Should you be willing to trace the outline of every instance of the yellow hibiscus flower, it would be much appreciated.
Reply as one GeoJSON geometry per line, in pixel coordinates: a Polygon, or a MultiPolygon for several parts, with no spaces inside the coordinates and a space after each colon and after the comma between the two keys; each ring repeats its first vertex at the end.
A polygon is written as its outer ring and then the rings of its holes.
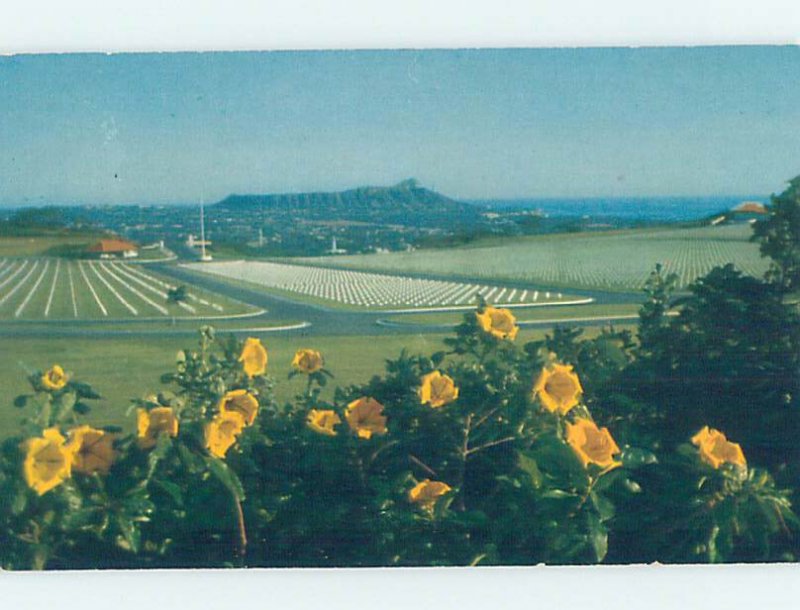
{"type": "Polygon", "coordinates": [[[74,449],[65,444],[65,439],[56,427],[43,430],[42,437],[28,439],[23,445],[25,456],[23,464],[23,473],[26,484],[40,496],[58,486],[71,476],[71,470],[75,456],[74,449]]]}
{"type": "Polygon", "coordinates": [[[162,433],[166,433],[173,437],[177,436],[179,427],[179,423],[176,415],[171,407],[157,407],[151,410],[141,409],[137,410],[137,420],[138,442],[139,447],[143,449],[152,448],[156,444],[158,436],[162,433]]]}
{"type": "Polygon", "coordinates": [[[234,412],[238,412],[243,418],[246,425],[253,425],[259,409],[259,405],[258,401],[254,395],[243,389],[228,391],[219,402],[218,409],[219,413],[234,412]]]}
{"type": "Polygon", "coordinates": [[[41,376],[41,384],[47,389],[52,391],[56,391],[64,388],[68,381],[68,377],[60,365],[55,364],[41,376]]]}
{"type": "Polygon", "coordinates": [[[116,452],[114,448],[114,435],[101,430],[85,425],[69,430],[69,446],[73,448],[75,455],[73,465],[73,469],[77,472],[88,475],[96,472],[104,475],[108,473],[116,457],[116,452]]]}
{"type": "Polygon", "coordinates": [[[573,408],[579,404],[583,391],[579,378],[572,370],[572,366],[555,363],[542,370],[533,388],[533,397],[539,399],[545,409],[551,412],[565,415],[573,408]]]}
{"type": "Polygon", "coordinates": [[[359,438],[370,439],[373,434],[384,435],[387,431],[386,423],[387,418],[382,415],[383,409],[383,405],[374,399],[369,397],[362,397],[348,404],[345,415],[348,424],[351,429],[359,438]]]}
{"type": "Polygon", "coordinates": [[[592,420],[582,418],[577,420],[574,424],[566,423],[566,440],[580,460],[584,467],[594,464],[606,470],[610,470],[623,464],[613,458],[620,452],[619,448],[607,428],[599,428],[592,420]]]}
{"type": "Polygon", "coordinates": [[[429,513],[433,513],[436,504],[440,498],[452,490],[450,486],[443,482],[426,479],[418,483],[418,484],[408,492],[408,500],[412,503],[416,504],[429,513]]]}
{"type": "Polygon", "coordinates": [[[516,324],[516,319],[509,309],[500,309],[487,305],[482,312],[476,312],[476,318],[483,331],[489,333],[495,338],[513,340],[516,338],[519,328],[516,324]]]}
{"type": "Polygon", "coordinates": [[[694,445],[698,447],[701,459],[716,469],[726,463],[739,467],[746,467],[746,460],[740,445],[732,442],[727,439],[725,434],[715,429],[704,426],[698,433],[693,436],[691,440],[694,445]]]}
{"type": "Polygon", "coordinates": [[[341,419],[335,411],[331,410],[319,410],[313,409],[309,411],[307,418],[307,424],[309,428],[318,433],[334,437],[337,433],[333,427],[341,423],[341,419]]]}
{"type": "Polygon", "coordinates": [[[417,389],[421,404],[428,404],[433,408],[439,408],[456,400],[459,394],[459,390],[456,386],[452,378],[437,371],[434,371],[422,377],[421,386],[417,389]]]}
{"type": "Polygon", "coordinates": [[[315,350],[305,348],[297,350],[291,363],[294,368],[305,374],[312,374],[322,369],[324,365],[324,361],[320,352],[315,350]]]}
{"type": "Polygon", "coordinates": [[[259,375],[263,375],[266,371],[268,360],[267,352],[259,339],[250,337],[246,340],[240,356],[239,361],[243,363],[243,368],[246,375],[251,378],[259,375]]]}
{"type": "Polygon", "coordinates": [[[206,447],[211,454],[219,458],[224,458],[228,450],[236,443],[237,437],[245,427],[245,421],[244,416],[240,413],[235,411],[221,412],[210,422],[205,426],[205,441],[206,447]]]}

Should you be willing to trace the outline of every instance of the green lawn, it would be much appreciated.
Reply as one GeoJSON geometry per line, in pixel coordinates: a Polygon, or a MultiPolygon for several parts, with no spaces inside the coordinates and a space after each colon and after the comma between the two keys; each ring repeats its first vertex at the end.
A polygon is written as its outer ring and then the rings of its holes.
{"type": "MultiPolygon", "coordinates": [[[[0,435],[14,434],[23,413],[12,405],[14,396],[29,390],[25,376],[31,371],[45,369],[55,363],[60,364],[77,379],[91,383],[105,398],[97,402],[90,417],[94,424],[116,424],[132,430],[133,418],[124,416],[131,399],[165,387],[159,383],[159,376],[174,369],[174,359],[178,349],[195,347],[196,338],[127,337],[106,339],[48,338],[3,339],[4,349],[0,351],[0,386],[4,391],[0,406],[0,435]]],[[[442,349],[443,334],[382,336],[318,337],[307,338],[253,333],[262,339],[269,352],[269,373],[276,381],[276,395],[280,401],[288,400],[303,389],[303,379],[287,380],[291,360],[296,348],[307,347],[321,350],[326,359],[326,364],[336,377],[322,395],[329,399],[332,395],[334,386],[368,381],[372,375],[382,372],[385,359],[396,357],[404,347],[413,353],[430,353],[442,349]]],[[[543,331],[522,329],[517,340],[521,343],[543,336],[543,331]]]]}
{"type": "Polygon", "coordinates": [[[666,271],[678,274],[678,287],[682,288],[715,266],[732,262],[748,274],[761,275],[769,264],[760,255],[757,244],[750,242],[751,228],[746,223],[715,227],[642,229],[622,231],[550,235],[482,241],[464,247],[373,255],[358,255],[300,259],[308,263],[362,270],[417,274],[432,274],[457,278],[484,278],[494,282],[511,281],[553,286],[624,291],[640,290],[657,263],[661,263],[666,271]]]}
{"type": "MultiPolygon", "coordinates": [[[[634,303],[619,303],[615,304],[591,304],[571,306],[560,306],[512,309],[512,312],[519,322],[535,322],[551,320],[564,320],[585,318],[619,316],[633,315],[637,314],[640,306],[634,303]]],[[[387,317],[387,321],[395,323],[440,325],[449,324],[456,325],[463,320],[464,312],[449,312],[443,313],[400,314],[387,317]]]]}
{"type": "Polygon", "coordinates": [[[56,234],[28,236],[0,236],[0,257],[15,256],[33,256],[58,254],[83,249],[103,236],[95,234],[67,233],[69,234],[56,234]]]}

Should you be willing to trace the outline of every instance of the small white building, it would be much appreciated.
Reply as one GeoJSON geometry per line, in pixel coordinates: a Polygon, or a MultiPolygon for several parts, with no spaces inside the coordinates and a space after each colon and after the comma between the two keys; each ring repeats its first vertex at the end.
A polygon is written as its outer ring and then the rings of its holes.
{"type": "Polygon", "coordinates": [[[347,250],[346,249],[342,249],[337,247],[336,237],[332,237],[332,243],[331,247],[327,252],[330,254],[346,254],[347,250]]]}

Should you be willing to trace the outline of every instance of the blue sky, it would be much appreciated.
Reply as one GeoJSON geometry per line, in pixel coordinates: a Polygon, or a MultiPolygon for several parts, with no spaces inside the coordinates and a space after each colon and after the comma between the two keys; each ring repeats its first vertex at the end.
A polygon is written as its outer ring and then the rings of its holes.
{"type": "Polygon", "coordinates": [[[431,187],[458,198],[567,197],[740,194],[763,195],[782,190],[785,181],[800,172],[800,47],[718,47],[714,48],[221,53],[189,54],[15,56],[0,58],[0,205],[67,203],[153,203],[215,201],[229,194],[341,189],[366,184],[390,184],[412,176],[431,187]]]}

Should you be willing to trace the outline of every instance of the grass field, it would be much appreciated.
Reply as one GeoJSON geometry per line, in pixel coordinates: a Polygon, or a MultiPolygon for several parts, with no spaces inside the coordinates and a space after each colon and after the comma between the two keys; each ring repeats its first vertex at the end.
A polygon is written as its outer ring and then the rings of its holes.
{"type": "Polygon", "coordinates": [[[485,278],[492,282],[511,281],[561,287],[612,290],[640,290],[657,263],[661,263],[666,271],[678,274],[678,287],[682,288],[717,265],[732,263],[747,273],[760,275],[767,269],[767,261],[760,256],[757,244],[749,242],[751,227],[744,224],[711,227],[620,231],[609,233],[563,234],[478,242],[467,247],[374,255],[362,255],[327,257],[323,259],[300,259],[306,262],[362,270],[417,274],[431,274],[456,278],[485,278]]]}
{"type": "Polygon", "coordinates": [[[479,294],[490,303],[518,307],[570,301],[576,298],[562,292],[501,286],[490,281],[474,283],[415,278],[384,274],[332,269],[307,265],[296,265],[262,261],[239,261],[186,264],[182,266],[194,272],[221,277],[227,281],[244,282],[250,287],[287,296],[294,299],[348,309],[405,310],[456,307],[466,308],[475,304],[479,294]]]}
{"type": "Polygon", "coordinates": [[[102,235],[75,233],[56,234],[24,236],[0,236],[0,257],[15,256],[34,256],[55,254],[78,249],[83,249],[99,239],[102,235]]]}
{"type": "Polygon", "coordinates": [[[83,261],[55,258],[0,258],[0,319],[49,321],[60,320],[109,320],[186,317],[191,318],[213,317],[254,313],[258,309],[243,303],[188,286],[188,296],[183,303],[169,303],[166,292],[174,285],[143,265],[115,262],[83,261]]]}
{"type": "MultiPolygon", "coordinates": [[[[587,319],[597,317],[624,316],[634,316],[638,313],[640,305],[633,303],[616,303],[612,304],[592,304],[573,306],[561,306],[549,308],[537,308],[514,310],[514,314],[518,323],[567,320],[574,319],[587,319]]],[[[455,325],[460,323],[464,316],[464,312],[445,312],[441,313],[417,313],[388,316],[386,320],[393,323],[404,324],[455,325]]]]}
{"type": "MultiPolygon", "coordinates": [[[[14,433],[23,414],[12,405],[13,397],[30,390],[25,376],[32,371],[45,369],[55,363],[60,364],[77,379],[90,383],[103,395],[103,399],[95,402],[90,418],[93,423],[119,425],[128,430],[133,430],[134,418],[125,416],[131,399],[166,388],[158,382],[161,374],[174,370],[175,356],[179,349],[196,347],[196,338],[126,337],[122,338],[94,339],[49,338],[3,340],[6,348],[0,352],[0,387],[4,388],[3,401],[0,405],[0,437],[14,433]]],[[[324,336],[309,338],[253,333],[262,339],[269,352],[269,374],[276,380],[275,393],[279,401],[287,401],[303,389],[303,378],[287,379],[293,354],[299,347],[308,347],[321,350],[326,359],[326,365],[336,376],[322,394],[324,399],[331,399],[334,386],[368,381],[372,375],[382,372],[385,360],[397,357],[404,347],[412,353],[431,353],[443,348],[442,340],[445,334],[408,334],[377,337],[371,336],[328,337],[324,336]]],[[[521,329],[517,339],[519,343],[543,337],[545,331],[521,329]]],[[[587,337],[598,331],[586,329],[587,337]]]]}

